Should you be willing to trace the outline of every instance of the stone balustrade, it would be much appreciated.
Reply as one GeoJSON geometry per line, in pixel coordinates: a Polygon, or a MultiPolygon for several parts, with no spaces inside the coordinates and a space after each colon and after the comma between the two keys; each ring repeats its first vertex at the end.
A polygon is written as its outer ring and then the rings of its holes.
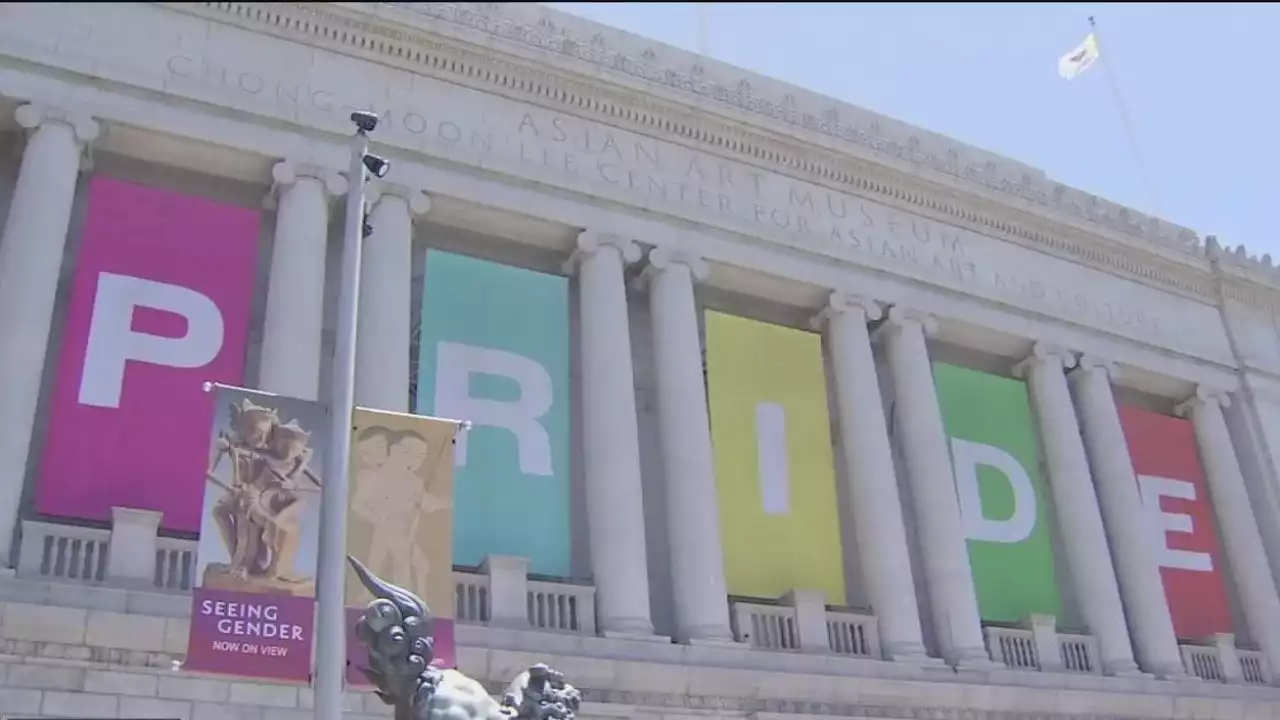
{"type": "Polygon", "coordinates": [[[1188,673],[1205,681],[1236,684],[1267,685],[1271,683],[1271,671],[1262,652],[1257,650],[1239,648],[1232,633],[1220,633],[1196,642],[1182,641],[1179,646],[1184,664],[1188,673]]]}
{"type": "MultiPolygon", "coordinates": [[[[45,580],[116,588],[187,593],[193,588],[196,571],[196,541],[158,536],[160,513],[115,507],[111,529],[28,520],[23,522],[17,576],[24,579],[45,580]]],[[[507,556],[489,556],[477,571],[455,571],[456,617],[459,622],[515,629],[528,629],[584,635],[596,635],[594,587],[587,585],[544,579],[529,579],[527,559],[507,556]]]]}
{"type": "Polygon", "coordinates": [[[736,599],[732,601],[732,621],[735,640],[763,650],[811,653],[828,653],[877,659],[882,657],[876,617],[848,610],[828,609],[823,592],[812,590],[793,590],[775,601],[751,599],[736,599]]]}
{"type": "MultiPolygon", "coordinates": [[[[186,624],[187,603],[179,597],[192,589],[196,571],[196,540],[158,536],[159,513],[114,507],[111,529],[31,520],[23,521],[17,574],[20,579],[55,581],[53,587],[65,584],[163,593],[148,597],[165,606],[156,608],[162,647],[174,655],[185,652],[185,631],[165,627],[165,622],[186,624]]],[[[589,585],[530,577],[525,558],[491,555],[478,569],[454,571],[457,622],[514,630],[533,630],[584,636],[596,636],[595,589],[589,585]]],[[[777,599],[732,599],[733,639],[758,650],[827,654],[875,659],[883,657],[875,615],[828,607],[822,592],[798,588],[777,599]]],[[[1057,631],[1055,617],[1035,614],[1016,626],[985,625],[983,634],[992,659],[1014,670],[1101,675],[1098,641],[1090,635],[1057,631]]],[[[1179,648],[1187,673],[1210,683],[1270,685],[1272,673],[1261,651],[1238,648],[1232,634],[1220,634],[1198,642],[1183,641],[1179,648]]]]}
{"type": "Polygon", "coordinates": [[[987,646],[993,660],[1013,669],[1052,672],[1080,673],[1097,675],[1102,673],[1097,640],[1092,635],[1059,632],[1056,627],[1056,618],[1050,615],[1033,615],[1016,626],[984,625],[984,634],[987,646]]]}

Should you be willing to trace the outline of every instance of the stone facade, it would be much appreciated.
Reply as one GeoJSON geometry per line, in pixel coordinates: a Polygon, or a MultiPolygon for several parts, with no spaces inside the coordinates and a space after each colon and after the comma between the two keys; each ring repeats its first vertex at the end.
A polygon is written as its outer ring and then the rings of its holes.
{"type": "MultiPolygon", "coordinates": [[[[356,391],[360,403],[406,411],[424,248],[452,250],[573,277],[574,551],[570,577],[531,577],[526,558],[496,556],[456,572],[461,669],[497,686],[533,659],[551,662],[586,692],[585,717],[922,718],[1258,718],[1276,715],[1280,641],[1280,459],[1280,288],[1271,262],[1055,182],[1041,171],[827,98],[529,3],[12,3],[0,12],[0,135],[15,152],[0,160],[0,349],[0,541],[16,571],[0,579],[0,713],[25,716],[282,720],[309,713],[309,688],[194,676],[184,669],[194,542],[159,532],[156,513],[118,507],[108,525],[39,518],[31,502],[85,206],[83,179],[101,173],[267,210],[246,361],[250,387],[326,401],[339,235],[330,205],[343,193],[349,111],[364,108],[382,116],[374,146],[394,160],[396,174],[370,192],[375,231],[368,246],[356,391]],[[823,333],[845,505],[843,551],[859,572],[847,607],[831,607],[810,587],[773,599],[726,597],[703,361],[702,309],[717,309],[823,333]],[[1069,573],[1063,619],[1033,615],[1015,628],[980,622],[930,362],[935,359],[1026,379],[1069,573]],[[1178,638],[1148,541],[1122,529],[1144,509],[1115,409],[1117,399],[1190,420],[1212,498],[1240,637],[1178,638]],[[777,637],[753,637],[753,626],[789,628],[777,637]],[[568,616],[537,610],[542,602],[576,608],[568,616]]],[[[348,695],[349,717],[387,714],[373,696],[348,695]]]]}

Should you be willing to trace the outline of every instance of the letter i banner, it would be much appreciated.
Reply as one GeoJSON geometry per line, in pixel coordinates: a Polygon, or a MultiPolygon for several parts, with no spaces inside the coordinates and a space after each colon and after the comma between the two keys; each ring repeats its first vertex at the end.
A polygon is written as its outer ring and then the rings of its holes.
{"type": "Polygon", "coordinates": [[[981,618],[988,621],[1017,622],[1034,613],[1062,617],[1062,604],[1052,537],[1049,488],[1042,473],[1036,426],[1025,382],[942,363],[934,363],[934,375],[946,432],[949,439],[958,496],[981,618]]]}
{"type": "Polygon", "coordinates": [[[185,670],[248,678],[308,682],[311,670],[320,498],[325,470],[323,463],[329,441],[327,412],[321,403],[214,384],[215,411],[209,437],[204,476],[202,519],[194,576],[195,587],[185,670]]]}
{"type": "Polygon", "coordinates": [[[1203,468],[1199,459],[1193,424],[1187,419],[1168,416],[1135,407],[1119,406],[1119,415],[1147,515],[1147,520],[1176,634],[1183,639],[1202,639],[1216,633],[1232,633],[1231,612],[1222,565],[1216,524],[1203,468]]]}
{"type": "MultiPolygon", "coordinates": [[[[414,593],[427,604],[433,622],[434,644],[433,665],[444,668],[456,667],[454,638],[453,515],[454,440],[461,428],[459,421],[359,408],[354,412],[348,511],[347,554],[361,561],[376,577],[414,593]]],[[[347,686],[371,687],[362,669],[368,667],[368,652],[355,635],[355,625],[372,597],[349,568],[346,573],[347,635],[347,686]]]]}
{"type": "Polygon", "coordinates": [[[709,405],[726,579],[730,594],[774,599],[794,589],[822,590],[830,604],[844,605],[846,593],[827,389],[819,334],[714,312],[705,313],[709,405]]]}

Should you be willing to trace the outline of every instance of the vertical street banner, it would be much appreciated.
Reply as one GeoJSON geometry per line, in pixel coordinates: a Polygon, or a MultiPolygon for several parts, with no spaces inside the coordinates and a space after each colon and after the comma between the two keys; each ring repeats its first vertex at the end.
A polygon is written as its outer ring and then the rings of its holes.
{"type": "Polygon", "coordinates": [[[240,384],[243,379],[246,344],[259,257],[259,211],[97,175],[89,184],[86,214],[53,385],[47,436],[39,468],[35,502],[38,513],[108,522],[113,506],[161,511],[163,529],[194,532],[201,527],[200,513],[211,396],[202,389],[206,381],[240,384]]]}
{"type": "MultiPolygon", "coordinates": [[[[461,423],[451,420],[359,408],[354,412],[348,512],[347,554],[363,562],[376,576],[408,590],[425,601],[434,620],[434,665],[447,668],[455,667],[454,636],[455,589],[453,578],[454,441],[461,423]]],[[[361,669],[368,666],[368,653],[356,640],[354,626],[369,601],[373,599],[350,569],[346,575],[348,686],[370,686],[361,669]]]]}
{"type": "Polygon", "coordinates": [[[1199,458],[1193,425],[1190,420],[1164,415],[1136,407],[1122,406],[1118,407],[1123,432],[1128,446],[1147,515],[1147,520],[1176,634],[1183,639],[1202,639],[1212,634],[1233,632],[1230,605],[1215,519],[1204,470],[1199,458]]]}
{"type": "Polygon", "coordinates": [[[186,670],[251,678],[306,681],[310,678],[320,497],[324,474],[323,459],[329,441],[325,408],[320,403],[215,385],[212,393],[216,408],[205,460],[203,502],[186,670]]]}
{"type": "Polygon", "coordinates": [[[454,562],[469,566],[479,565],[488,554],[524,556],[530,559],[530,572],[554,576],[570,575],[570,416],[569,286],[567,278],[432,250],[426,256],[417,381],[417,414],[469,420],[472,429],[458,437],[455,447],[455,503],[454,562]]]}
{"type": "Polygon", "coordinates": [[[715,312],[705,313],[708,393],[727,586],[731,594],[774,599],[793,589],[823,590],[829,603],[845,604],[846,593],[827,391],[820,336],[813,333],[715,312]]]}
{"type": "Polygon", "coordinates": [[[1061,618],[1063,609],[1053,541],[1051,499],[1040,457],[1037,426],[1032,413],[1028,389],[1024,382],[953,365],[934,363],[934,375],[945,428],[949,439],[956,485],[981,617],[988,621],[1017,622],[1032,614],[1046,614],[1061,618]]]}

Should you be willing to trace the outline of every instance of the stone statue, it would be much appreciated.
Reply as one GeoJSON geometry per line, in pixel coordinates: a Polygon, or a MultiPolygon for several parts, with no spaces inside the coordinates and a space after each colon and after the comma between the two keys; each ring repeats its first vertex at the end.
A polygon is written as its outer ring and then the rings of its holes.
{"type": "Polygon", "coordinates": [[[574,720],[581,701],[580,691],[565,682],[561,674],[542,664],[535,665],[516,677],[506,689],[501,702],[495,701],[480,683],[455,670],[433,667],[434,649],[434,622],[425,603],[413,594],[376,577],[359,561],[349,556],[348,560],[362,583],[375,599],[369,603],[356,626],[357,639],[369,650],[369,668],[359,668],[374,685],[378,697],[395,708],[395,720],[574,720]]]}

